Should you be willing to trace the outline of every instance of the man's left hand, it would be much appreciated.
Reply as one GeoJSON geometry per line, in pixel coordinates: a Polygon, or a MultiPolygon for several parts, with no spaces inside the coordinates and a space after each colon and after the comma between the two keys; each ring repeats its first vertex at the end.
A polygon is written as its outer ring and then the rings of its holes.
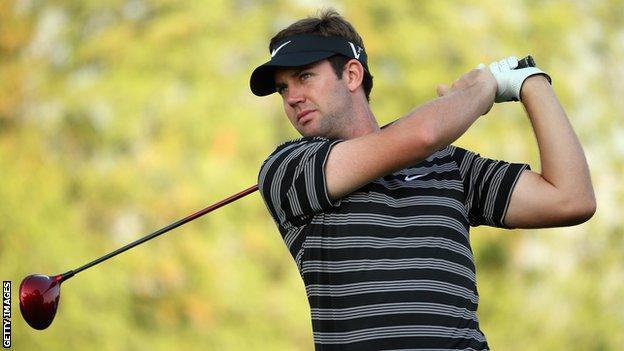
{"type": "Polygon", "coordinates": [[[518,58],[511,56],[501,60],[493,62],[489,65],[490,72],[494,75],[498,86],[495,99],[495,102],[519,101],[523,82],[529,77],[535,75],[544,75],[550,83],[551,81],[550,76],[537,67],[530,67],[519,69],[515,69],[518,65],[518,58]]]}

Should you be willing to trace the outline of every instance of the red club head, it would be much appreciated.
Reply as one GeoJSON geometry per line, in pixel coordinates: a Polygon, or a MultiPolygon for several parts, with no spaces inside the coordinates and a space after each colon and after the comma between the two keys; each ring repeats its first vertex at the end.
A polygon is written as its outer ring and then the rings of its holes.
{"type": "Polygon", "coordinates": [[[63,280],[63,276],[59,275],[52,277],[40,274],[28,275],[21,283],[19,290],[20,310],[23,317],[30,326],[35,329],[42,330],[48,327],[52,322],[55,316],[59,301],[60,295],[60,285],[63,280]]]}

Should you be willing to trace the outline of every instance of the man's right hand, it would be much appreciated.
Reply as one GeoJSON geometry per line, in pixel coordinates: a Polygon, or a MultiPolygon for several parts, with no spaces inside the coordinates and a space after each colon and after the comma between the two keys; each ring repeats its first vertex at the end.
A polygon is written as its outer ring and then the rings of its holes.
{"type": "Polygon", "coordinates": [[[475,84],[479,84],[483,87],[483,92],[491,96],[491,101],[484,106],[484,110],[482,114],[484,115],[488,113],[493,105],[497,90],[498,85],[494,75],[491,72],[480,65],[479,67],[466,73],[456,80],[450,87],[442,84],[437,86],[437,95],[441,97],[456,91],[462,90],[475,84]]]}

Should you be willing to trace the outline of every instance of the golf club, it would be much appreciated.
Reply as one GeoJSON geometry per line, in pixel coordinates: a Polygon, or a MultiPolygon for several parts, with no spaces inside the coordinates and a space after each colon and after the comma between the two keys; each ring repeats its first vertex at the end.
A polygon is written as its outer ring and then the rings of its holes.
{"type": "Polygon", "coordinates": [[[527,56],[523,58],[518,61],[518,66],[514,69],[520,69],[530,67],[534,67],[537,65],[536,64],[532,56],[530,55],[527,56]]]}
{"type": "Polygon", "coordinates": [[[26,322],[34,329],[42,330],[48,327],[52,322],[54,318],[58,307],[60,296],[60,287],[61,283],[78,273],[102,262],[136,246],[200,217],[216,209],[239,199],[257,190],[259,186],[255,185],[190,215],[156,231],[86,264],[76,269],[54,276],[49,276],[41,274],[36,274],[30,275],[23,279],[20,285],[19,291],[20,309],[22,315],[26,322]]]}
{"type": "MultiPolygon", "coordinates": [[[[216,209],[239,199],[258,190],[258,185],[254,185],[242,191],[190,215],[154,232],[124,246],[112,252],[86,264],[76,269],[54,276],[50,276],[39,274],[30,275],[22,280],[19,290],[20,310],[23,317],[32,328],[40,330],[46,329],[52,322],[57,311],[60,297],[60,287],[61,283],[82,271],[169,231],[204,215],[216,209]]],[[[514,69],[518,69],[535,66],[535,62],[530,55],[518,61],[518,66],[514,69]]]]}

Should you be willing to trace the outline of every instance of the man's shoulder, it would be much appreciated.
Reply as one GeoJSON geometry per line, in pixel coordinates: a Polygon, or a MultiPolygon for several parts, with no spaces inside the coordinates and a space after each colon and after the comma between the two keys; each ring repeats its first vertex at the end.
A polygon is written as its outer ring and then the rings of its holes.
{"type": "Polygon", "coordinates": [[[321,143],[330,141],[330,139],[322,137],[300,137],[300,138],[289,140],[282,143],[278,145],[273,153],[277,152],[290,147],[290,148],[300,146],[302,146],[313,143],[321,143]]]}
{"type": "Polygon", "coordinates": [[[322,137],[302,137],[297,139],[287,141],[280,144],[275,149],[264,161],[260,168],[260,176],[267,173],[270,169],[274,172],[279,169],[288,165],[296,164],[306,159],[305,155],[312,155],[322,149],[328,150],[328,147],[322,148],[339,141],[322,137]]]}
{"type": "Polygon", "coordinates": [[[475,152],[465,148],[455,145],[450,145],[446,146],[443,150],[437,151],[453,157],[456,161],[459,160],[463,159],[465,156],[470,155],[477,155],[475,152]]]}
{"type": "Polygon", "coordinates": [[[427,157],[426,159],[421,162],[424,163],[435,163],[439,161],[439,160],[443,160],[450,156],[452,156],[456,153],[458,148],[453,145],[449,145],[437,151],[427,157]]]}
{"type": "Polygon", "coordinates": [[[320,146],[327,143],[331,143],[333,140],[328,138],[320,137],[302,137],[292,140],[286,141],[278,145],[274,151],[268,156],[264,163],[274,158],[282,156],[282,157],[296,151],[316,146],[320,146]]]}

